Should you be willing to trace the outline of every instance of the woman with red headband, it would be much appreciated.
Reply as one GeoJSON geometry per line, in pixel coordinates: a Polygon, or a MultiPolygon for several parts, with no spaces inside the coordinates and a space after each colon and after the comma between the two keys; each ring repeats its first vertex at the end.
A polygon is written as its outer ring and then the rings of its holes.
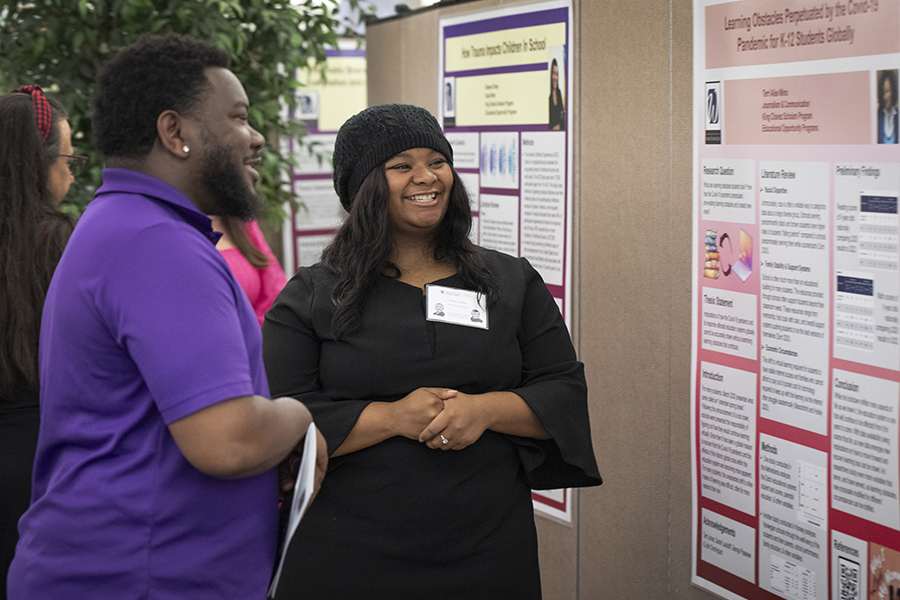
{"type": "Polygon", "coordinates": [[[6,576],[17,542],[17,521],[29,504],[32,467],[39,425],[37,351],[43,301],[53,272],[74,226],[74,219],[57,208],[86,159],[73,156],[70,127],[65,109],[54,99],[46,97],[39,86],[30,85],[0,97],[0,331],[4,332],[0,340],[0,477],[2,484],[0,503],[0,599],[6,599],[6,576]]]}

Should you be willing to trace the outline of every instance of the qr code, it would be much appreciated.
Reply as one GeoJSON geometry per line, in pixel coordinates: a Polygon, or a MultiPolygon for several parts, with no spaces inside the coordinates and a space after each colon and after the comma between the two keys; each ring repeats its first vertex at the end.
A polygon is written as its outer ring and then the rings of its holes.
{"type": "Polygon", "coordinates": [[[860,569],[859,564],[843,557],[838,557],[839,568],[839,600],[860,600],[860,581],[859,583],[860,569]]]}

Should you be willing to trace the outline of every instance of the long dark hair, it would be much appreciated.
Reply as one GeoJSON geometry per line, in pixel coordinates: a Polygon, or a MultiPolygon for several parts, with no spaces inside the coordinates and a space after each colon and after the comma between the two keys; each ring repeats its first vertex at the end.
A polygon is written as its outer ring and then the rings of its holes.
{"type": "MultiPolygon", "coordinates": [[[[333,293],[333,301],[336,307],[332,323],[332,334],[338,339],[356,329],[369,294],[380,276],[401,277],[400,269],[390,261],[393,250],[393,231],[389,208],[389,188],[383,166],[378,166],[365,178],[354,200],[349,213],[331,244],[323,251],[322,262],[337,274],[337,281],[333,293]]],[[[488,268],[483,249],[473,244],[468,237],[472,221],[468,194],[456,171],[451,166],[454,182],[450,193],[448,209],[432,239],[433,256],[438,260],[447,260],[455,264],[465,285],[485,295],[489,305],[500,296],[494,276],[488,268]]]]}
{"type": "Polygon", "coordinates": [[[898,95],[896,70],[883,70],[878,78],[878,88],[877,93],[878,103],[881,110],[888,110],[896,105],[898,95]],[[883,89],[885,81],[889,81],[891,88],[891,103],[889,106],[885,106],[883,100],[883,89]]]}
{"type": "Polygon", "coordinates": [[[269,257],[260,249],[256,247],[247,235],[244,226],[244,222],[239,218],[231,216],[220,216],[219,220],[224,231],[228,235],[235,246],[248,262],[256,269],[262,269],[268,267],[269,263],[269,257]]]}
{"type": "Polygon", "coordinates": [[[67,117],[67,112],[54,98],[48,98],[51,108],[52,120],[49,138],[42,144],[35,122],[31,96],[27,94],[13,93],[0,96],[0,332],[0,397],[6,396],[21,378],[32,384],[37,384],[37,350],[42,308],[50,280],[74,225],[74,218],[59,211],[49,188],[49,171],[60,156],[61,142],[59,123],[67,117]]]}
{"type": "Polygon", "coordinates": [[[561,89],[560,91],[558,83],[559,75],[559,67],[556,58],[553,58],[551,62],[550,73],[550,80],[551,98],[555,96],[558,100],[560,104],[563,102],[561,89]],[[557,67],[557,85],[554,89],[553,84],[552,73],[553,67],[557,67]]]}

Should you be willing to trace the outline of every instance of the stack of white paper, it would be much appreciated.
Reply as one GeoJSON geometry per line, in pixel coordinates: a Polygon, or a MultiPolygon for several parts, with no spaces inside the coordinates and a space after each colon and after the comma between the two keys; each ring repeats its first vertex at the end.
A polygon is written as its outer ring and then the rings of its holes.
{"type": "Polygon", "coordinates": [[[274,598],[289,545],[313,494],[317,448],[317,439],[315,423],[311,423],[307,431],[304,443],[301,462],[298,472],[290,508],[286,533],[284,543],[280,555],[278,567],[269,587],[267,598],[274,598]]]}

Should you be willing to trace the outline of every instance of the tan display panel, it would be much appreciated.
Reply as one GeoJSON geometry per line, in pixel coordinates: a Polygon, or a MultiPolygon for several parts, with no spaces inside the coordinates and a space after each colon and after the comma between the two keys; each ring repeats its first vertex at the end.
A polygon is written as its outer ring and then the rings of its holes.
{"type": "MultiPolygon", "coordinates": [[[[713,597],[690,585],[690,540],[691,488],[690,456],[691,156],[692,9],[690,0],[574,0],[573,77],[569,89],[570,109],[574,111],[574,168],[573,336],[587,372],[594,444],[605,485],[575,493],[572,527],[537,518],[545,600],[668,598],[704,599],[713,597]]],[[[369,24],[367,29],[368,103],[402,102],[417,104],[437,114],[439,18],[522,3],[485,0],[415,12],[408,16],[369,24]]]]}

